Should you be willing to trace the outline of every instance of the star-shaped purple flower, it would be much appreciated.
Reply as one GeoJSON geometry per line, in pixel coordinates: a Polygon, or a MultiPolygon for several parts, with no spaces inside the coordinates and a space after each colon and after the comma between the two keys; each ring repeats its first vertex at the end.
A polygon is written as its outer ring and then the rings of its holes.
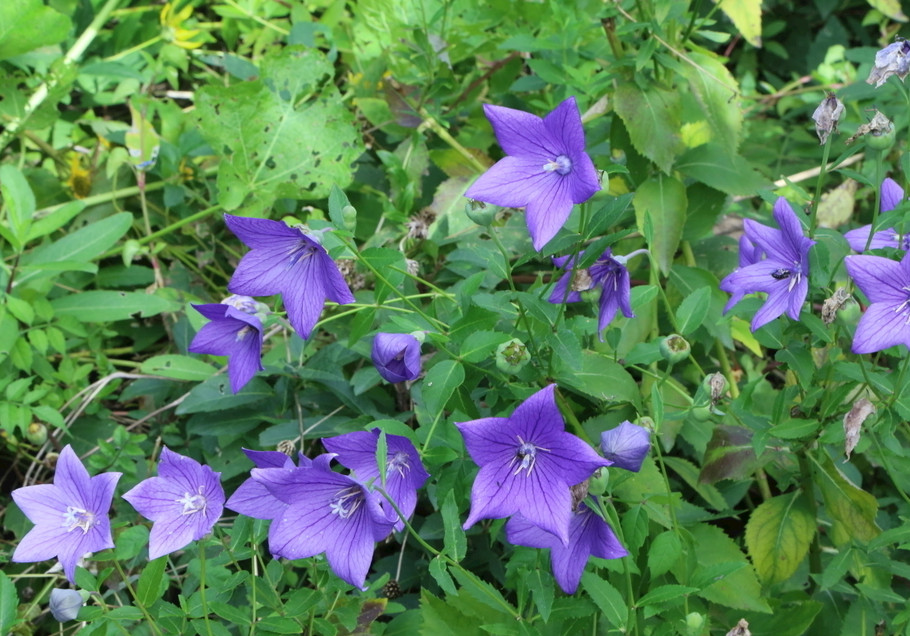
{"type": "Polygon", "coordinates": [[[355,299],[338,268],[322,246],[299,229],[290,227],[280,221],[233,216],[225,213],[224,217],[228,227],[252,250],[242,257],[227,287],[232,293],[250,296],[282,295],[290,323],[302,338],[308,338],[319,317],[326,299],[342,304],[353,303],[355,299]]]}
{"type": "Polygon", "coordinates": [[[620,425],[610,430],[601,433],[601,449],[605,457],[612,462],[614,466],[634,472],[639,472],[643,462],[650,450],[650,431],[642,426],[636,425],[624,420],[620,425]]]}
{"type": "MultiPolygon", "coordinates": [[[[566,271],[556,284],[549,298],[549,303],[576,302],[582,300],[581,292],[591,290],[600,285],[602,291],[599,302],[598,323],[598,338],[603,341],[602,332],[615,317],[617,310],[621,310],[624,316],[628,318],[635,317],[630,304],[631,285],[629,272],[625,265],[629,258],[643,251],[639,250],[627,256],[613,256],[611,248],[607,248],[592,266],[586,269],[574,268],[575,257],[558,257],[553,259],[554,264],[566,271]]],[[[583,250],[578,257],[584,255],[583,250]]]]}
{"type": "Polygon", "coordinates": [[[556,581],[565,593],[572,594],[576,591],[589,556],[607,559],[621,558],[629,554],[616,537],[610,525],[589,508],[587,504],[582,501],[572,513],[568,536],[568,544],[564,544],[559,538],[537,526],[521,515],[513,516],[505,526],[507,540],[512,544],[551,550],[551,564],[556,581]]]}
{"type": "MultiPolygon", "coordinates": [[[[759,262],[762,258],[764,254],[761,249],[752,243],[748,236],[744,233],[739,240],[739,269],[759,262]]],[[[720,282],[719,288],[723,291],[730,293],[731,296],[724,309],[725,313],[739,302],[747,293],[740,288],[731,288],[729,284],[725,284],[726,279],[720,282]]]]}
{"type": "Polygon", "coordinates": [[[263,340],[262,325],[259,318],[227,304],[212,304],[192,305],[194,309],[211,321],[203,326],[193,339],[188,349],[188,352],[215,355],[228,356],[228,373],[232,392],[237,393],[250,381],[257,371],[264,370],[261,361],[261,352],[263,340]]]}
{"type": "MultiPolygon", "coordinates": [[[[416,507],[417,499],[417,491],[429,477],[421,461],[418,453],[410,440],[402,436],[387,434],[386,439],[387,454],[385,491],[394,501],[406,518],[410,517],[416,507]]],[[[373,487],[379,486],[380,472],[377,465],[376,454],[380,432],[378,428],[371,431],[358,431],[322,440],[325,447],[329,452],[336,454],[337,461],[355,473],[357,479],[365,484],[374,479],[373,487]]],[[[403,520],[398,519],[395,525],[396,530],[401,531],[405,528],[403,520]]]]}
{"type": "Polygon", "coordinates": [[[900,344],[910,347],[910,251],[898,262],[879,256],[861,255],[846,256],[845,261],[846,270],[871,303],[862,316],[856,329],[851,351],[858,354],[873,353],[900,344]]]}
{"type": "Polygon", "coordinates": [[[765,254],[765,258],[736,270],[721,281],[720,288],[734,295],[724,312],[729,311],[733,304],[747,294],[755,292],[766,292],[768,296],[765,303],[753,317],[750,329],[754,331],[786,312],[792,319],[797,320],[808,291],[809,249],[816,242],[804,236],[802,226],[787,201],[781,196],[774,205],[774,217],[780,229],[772,228],[746,218],[744,222],[746,236],[753,246],[765,254]]]}
{"type": "Polygon", "coordinates": [[[149,543],[149,558],[154,559],[183,548],[193,541],[199,540],[209,532],[222,514],[225,497],[220,481],[220,474],[192,459],[173,452],[164,446],[161,453],[158,466],[158,477],[147,478],[122,496],[140,513],[153,522],[149,543]]]}
{"type": "Polygon", "coordinates": [[[611,465],[610,461],[601,457],[581,439],[564,431],[565,423],[555,401],[555,385],[549,385],[528,398],[507,418],[493,417],[455,424],[463,435],[468,452],[480,468],[472,487],[470,515],[464,525],[465,530],[481,519],[505,517],[519,513],[535,525],[555,535],[567,546],[569,539],[569,529],[572,513],[572,499],[568,488],[587,479],[597,468],[611,465]]]}
{"type": "Polygon", "coordinates": [[[597,172],[585,149],[584,133],[579,110],[574,97],[569,97],[543,119],[526,112],[504,107],[485,104],[484,110],[500,145],[507,155],[474,182],[465,193],[465,197],[505,207],[525,207],[526,221],[534,247],[538,251],[553,238],[569,217],[573,204],[584,203],[601,188],[597,172]]]}
{"type": "Polygon", "coordinates": [[[87,554],[114,547],[108,515],[116,484],[123,473],[107,472],[91,477],[71,447],[67,445],[60,454],[56,466],[53,483],[23,487],[12,491],[13,500],[35,526],[27,533],[16,547],[11,558],[13,562],[35,562],[58,557],[68,581],[74,583],[77,562],[87,554]]]}
{"type": "Polygon", "coordinates": [[[253,478],[264,484],[271,494],[287,505],[281,514],[273,519],[269,534],[269,547],[272,554],[290,559],[306,558],[325,552],[329,565],[337,576],[352,585],[362,589],[372,559],[375,543],[389,535],[395,522],[383,507],[383,497],[377,492],[371,492],[361,483],[345,475],[315,467],[295,470],[252,469],[253,478]]]}
{"type": "Polygon", "coordinates": [[[406,381],[412,381],[418,378],[421,370],[420,355],[420,343],[416,337],[410,334],[379,333],[373,338],[372,349],[372,361],[380,375],[388,382],[395,383],[406,381]]]}
{"type": "MultiPolygon", "coordinates": [[[[869,242],[869,249],[877,249],[889,247],[901,249],[906,251],[910,250],[910,236],[906,235],[902,236],[892,227],[874,233],[870,243],[869,235],[872,230],[871,224],[848,231],[843,235],[853,250],[861,253],[865,251],[867,242],[869,242]]],[[[904,191],[894,180],[887,178],[882,181],[880,200],[880,210],[883,214],[896,208],[904,198],[904,191]]]]}

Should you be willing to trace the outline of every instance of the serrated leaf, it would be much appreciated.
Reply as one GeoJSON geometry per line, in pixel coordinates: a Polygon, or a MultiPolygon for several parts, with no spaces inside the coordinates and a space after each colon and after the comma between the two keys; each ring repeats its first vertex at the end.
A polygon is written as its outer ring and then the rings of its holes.
{"type": "Polygon", "coordinates": [[[735,426],[722,425],[715,428],[705,454],[699,479],[701,483],[712,484],[722,479],[742,479],[751,475],[758,463],[752,443],[752,431],[746,428],[735,426]]]}
{"type": "Polygon", "coordinates": [[[681,124],[680,116],[681,108],[679,96],[676,92],[653,86],[644,91],[634,82],[623,82],[618,85],[614,94],[614,106],[617,113],[623,120],[633,145],[638,152],[653,161],[664,173],[669,174],[677,157],[686,149],[679,135],[681,124]]]}
{"type": "Polygon", "coordinates": [[[0,634],[4,634],[11,633],[11,628],[18,622],[17,615],[18,598],[15,586],[11,580],[0,570],[0,634]]]}
{"type": "Polygon", "coordinates": [[[621,594],[610,583],[593,572],[585,571],[581,578],[581,584],[583,588],[601,611],[610,626],[624,631],[628,617],[628,607],[621,594]]]}
{"type": "Polygon", "coordinates": [[[747,549],[757,572],[762,581],[768,585],[784,581],[794,574],[806,555],[815,532],[815,520],[798,491],[790,494],[778,496],[761,503],[752,513],[746,527],[745,541],[747,549]]]}
{"type": "Polygon", "coordinates": [[[675,178],[662,175],[656,175],[638,186],[633,201],[638,226],[644,235],[647,222],[651,224],[649,247],[661,270],[666,275],[669,271],[682,235],[683,228],[685,224],[687,204],[686,190],[683,184],[675,178]]]}
{"type": "Polygon", "coordinates": [[[0,61],[41,47],[56,44],[65,39],[71,27],[71,22],[68,17],[47,6],[40,0],[6,0],[0,4],[0,61]]]}
{"type": "Polygon", "coordinates": [[[434,418],[440,414],[457,387],[461,385],[465,377],[464,370],[461,364],[452,360],[444,360],[431,368],[427,373],[423,381],[422,393],[426,408],[434,418]]]}
{"type": "Polygon", "coordinates": [[[444,545],[447,553],[456,561],[460,561],[465,557],[467,543],[466,536],[462,528],[458,508],[456,503],[454,490],[449,490],[442,505],[441,510],[445,530],[444,539],[444,545]]]}
{"type": "Polygon", "coordinates": [[[187,397],[175,410],[178,415],[225,410],[249,404],[271,397],[275,394],[265,381],[260,378],[253,378],[238,394],[231,394],[228,380],[224,375],[211,378],[192,389],[187,397]]]}
{"type": "Polygon", "coordinates": [[[697,588],[680,585],[670,584],[656,587],[650,590],[643,596],[637,600],[636,604],[640,607],[646,607],[650,605],[656,605],[679,599],[697,591],[697,588]]]}
{"type": "Polygon", "coordinates": [[[761,47],[761,0],[722,0],[718,3],[720,8],[730,19],[746,40],[755,47],[761,47]]]}
{"type": "Polygon", "coordinates": [[[525,576],[525,581],[531,591],[536,607],[544,623],[548,621],[550,616],[555,596],[554,579],[539,569],[534,569],[525,576]]]}
{"type": "Polygon", "coordinates": [[[652,578],[656,578],[668,572],[671,568],[681,557],[681,547],[678,535],[674,532],[669,530],[663,532],[654,539],[648,552],[648,569],[650,570],[652,578]]]}
{"type": "Polygon", "coordinates": [[[747,160],[736,154],[731,154],[716,143],[710,143],[690,149],[680,156],[675,166],[681,173],[704,183],[712,188],[733,196],[753,196],[759,189],[770,187],[770,182],[751,167],[747,160]]]}
{"type": "Polygon", "coordinates": [[[454,582],[448,572],[446,563],[444,559],[440,557],[436,557],[430,561],[429,572],[441,589],[448,594],[453,595],[457,594],[457,590],[455,586],[454,582]]]}
{"type": "Polygon", "coordinates": [[[181,380],[196,381],[203,381],[209,378],[217,371],[216,367],[202,361],[188,356],[173,354],[166,354],[149,358],[142,363],[140,369],[142,373],[181,380]]]}
{"type": "Polygon", "coordinates": [[[261,62],[261,78],[227,87],[209,86],[196,92],[196,119],[202,133],[222,158],[218,174],[219,203],[229,211],[245,205],[247,214],[259,215],[279,197],[317,199],[328,197],[333,185],[343,189],[352,182],[354,172],[350,166],[363,151],[362,139],[351,115],[333,83],[324,79],[332,76],[333,68],[324,55],[314,48],[291,46],[266,55],[261,62]]]}
{"type": "Polygon", "coordinates": [[[574,391],[584,394],[597,400],[613,402],[628,402],[640,409],[641,405],[638,387],[631,375],[620,364],[601,354],[586,350],[582,354],[580,367],[575,370],[562,369],[556,375],[557,383],[574,391]]]}
{"type": "Polygon", "coordinates": [[[472,333],[465,339],[461,346],[460,353],[460,358],[467,362],[476,363],[493,358],[497,346],[509,340],[513,337],[501,332],[483,330],[472,333]]]}
{"type": "Polygon", "coordinates": [[[710,125],[710,133],[715,142],[731,154],[735,153],[738,147],[743,118],[743,111],[738,101],[739,87],[735,78],[718,58],[709,54],[690,51],[680,67],[681,74],[687,78],[692,93],[701,107],[702,114],[710,125]]]}
{"type": "Polygon", "coordinates": [[[128,319],[137,314],[144,318],[166,312],[171,312],[180,310],[180,305],[174,301],[157,295],[138,292],[95,290],[66,296],[50,301],[57,316],[70,316],[82,322],[107,322],[128,319]]]}
{"type": "Polygon", "coordinates": [[[821,490],[827,512],[835,522],[832,535],[835,544],[840,545],[854,539],[863,542],[868,542],[880,534],[881,530],[875,521],[878,511],[878,502],[874,496],[850,483],[838,469],[830,458],[825,456],[821,462],[821,470],[816,481],[821,490]]]}

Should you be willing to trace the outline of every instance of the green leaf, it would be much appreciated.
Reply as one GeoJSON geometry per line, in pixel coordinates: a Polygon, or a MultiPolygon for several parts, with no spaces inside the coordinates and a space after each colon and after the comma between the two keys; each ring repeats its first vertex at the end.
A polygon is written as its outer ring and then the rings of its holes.
{"type": "Polygon", "coordinates": [[[28,182],[22,173],[15,167],[11,165],[5,165],[0,168],[0,191],[3,201],[3,210],[14,248],[19,252],[26,243],[36,206],[34,194],[28,182]]]}
{"type": "Polygon", "coordinates": [[[730,19],[745,39],[755,47],[761,47],[761,0],[719,0],[715,0],[719,7],[730,19]]]}
{"type": "Polygon", "coordinates": [[[455,499],[455,494],[454,490],[449,490],[442,505],[441,510],[445,531],[444,540],[444,544],[446,551],[452,559],[459,562],[463,559],[466,553],[467,542],[465,533],[462,529],[458,508],[455,499]]]}
{"type": "Polygon", "coordinates": [[[868,0],[869,4],[883,14],[892,20],[902,22],[906,22],[908,18],[902,11],[900,3],[898,0],[868,0]]]}
{"type": "Polygon", "coordinates": [[[815,532],[815,520],[798,491],[790,494],[778,496],[761,503],[752,513],[747,524],[745,538],[747,549],[758,574],[765,584],[772,584],[784,581],[794,574],[806,555],[815,532]]]}
{"type": "Polygon", "coordinates": [[[686,148],[679,135],[681,127],[680,113],[681,107],[679,96],[676,92],[653,86],[644,91],[633,82],[620,82],[614,93],[614,106],[617,113],[623,120],[633,145],[638,152],[650,159],[665,173],[669,175],[675,160],[686,148]]]}
{"type": "Polygon", "coordinates": [[[455,595],[457,592],[454,582],[448,572],[446,563],[444,559],[440,557],[435,557],[430,561],[429,572],[441,589],[448,594],[455,595]]]}
{"type": "Polygon", "coordinates": [[[555,597],[554,582],[553,577],[546,574],[540,569],[534,569],[525,576],[525,581],[530,589],[536,606],[543,621],[546,623],[549,619],[555,597]]]}
{"type": "Polygon", "coordinates": [[[610,626],[624,632],[628,616],[628,607],[621,594],[610,583],[593,572],[585,571],[581,578],[581,585],[600,610],[610,626]]]}
{"type": "Polygon", "coordinates": [[[167,588],[168,584],[167,580],[163,576],[168,560],[168,556],[162,556],[146,563],[142,569],[136,588],[137,599],[139,603],[147,607],[159,599],[167,588]]]}
{"type": "Polygon", "coordinates": [[[641,410],[640,394],[637,385],[632,377],[620,364],[601,354],[590,351],[582,352],[580,368],[574,371],[567,369],[562,369],[556,375],[556,380],[559,385],[601,401],[616,402],[629,402],[641,410]]]}
{"type": "Polygon", "coordinates": [[[431,368],[427,373],[422,384],[422,395],[428,412],[434,417],[441,415],[445,406],[457,387],[463,383],[465,376],[464,370],[461,364],[452,360],[444,360],[431,368]]]}
{"type": "Polygon", "coordinates": [[[334,67],[316,48],[292,46],[267,54],[261,62],[261,76],[255,80],[227,86],[207,86],[196,92],[196,120],[204,137],[222,157],[217,180],[220,204],[228,211],[245,205],[247,214],[259,215],[278,198],[317,199],[328,197],[333,184],[342,189],[352,183],[354,173],[350,165],[363,153],[363,142],[352,117],[331,79],[334,67]]]}
{"type": "Polygon", "coordinates": [[[71,22],[69,18],[55,10],[45,6],[41,0],[6,0],[0,4],[0,61],[46,46],[56,44],[65,39],[71,29],[71,22]]]}
{"type": "Polygon", "coordinates": [[[142,317],[152,316],[165,312],[171,312],[180,310],[180,305],[174,301],[157,295],[138,292],[96,290],[66,296],[50,301],[57,316],[70,316],[82,322],[108,322],[128,319],[138,314],[142,317]]]}
{"type": "Polygon", "coordinates": [[[638,227],[643,233],[649,218],[652,225],[652,234],[649,245],[652,254],[664,275],[669,272],[682,235],[682,231],[685,224],[687,203],[685,186],[675,178],[662,175],[657,175],[639,185],[633,200],[638,227]]]}
{"type": "Polygon", "coordinates": [[[637,600],[638,607],[646,607],[650,605],[656,605],[683,598],[694,592],[698,591],[697,588],[671,584],[654,587],[643,596],[637,600]]]}
{"type": "Polygon", "coordinates": [[[827,512],[835,522],[830,536],[836,545],[842,545],[854,539],[864,543],[870,541],[880,534],[881,530],[875,521],[879,508],[877,500],[874,496],[850,483],[838,469],[830,458],[826,456],[821,461],[821,470],[816,481],[821,490],[827,512]]]}
{"type": "Polygon", "coordinates": [[[511,339],[510,335],[500,332],[483,330],[472,333],[463,341],[460,351],[460,358],[467,362],[476,363],[486,360],[492,360],[496,349],[499,345],[511,339]]]}
{"type": "Polygon", "coordinates": [[[714,143],[708,143],[686,151],[677,161],[676,167],[681,173],[704,183],[712,188],[733,196],[753,196],[759,189],[770,187],[770,182],[751,167],[747,160],[736,154],[731,155],[725,149],[714,143]]]}
{"type": "Polygon", "coordinates": [[[175,412],[179,415],[203,412],[219,411],[253,403],[274,396],[273,392],[266,382],[259,378],[254,378],[238,394],[232,394],[229,385],[228,379],[223,375],[219,375],[208,380],[192,389],[186,399],[177,408],[175,412]]]}
{"type": "Polygon", "coordinates": [[[18,598],[15,586],[11,580],[0,570],[0,634],[4,634],[11,633],[11,627],[15,625],[18,621],[17,616],[18,598]]]}
{"type": "Polygon", "coordinates": [[[691,333],[701,325],[706,317],[710,308],[710,303],[712,291],[710,287],[705,286],[696,290],[686,297],[680,305],[676,313],[676,321],[680,335],[686,336],[691,333]]]}
{"type": "Polygon", "coordinates": [[[183,355],[173,354],[166,354],[152,357],[144,361],[140,368],[140,372],[145,374],[154,375],[181,380],[196,381],[205,381],[218,371],[215,367],[198,359],[183,355]]]}
{"type": "Polygon", "coordinates": [[[674,532],[669,530],[663,532],[654,539],[648,552],[648,569],[650,570],[652,578],[656,578],[668,572],[671,568],[682,556],[680,541],[678,535],[674,532]]]}
{"type": "Polygon", "coordinates": [[[719,147],[725,149],[732,156],[738,148],[743,118],[743,111],[738,99],[740,90],[736,80],[719,59],[712,55],[690,51],[680,65],[680,73],[688,80],[690,89],[701,107],[701,113],[707,120],[710,125],[710,134],[719,147]]]}
{"type": "Polygon", "coordinates": [[[149,170],[155,165],[160,149],[160,138],[143,110],[137,109],[130,103],[129,108],[132,119],[132,125],[125,134],[125,143],[130,157],[130,161],[138,170],[149,170]]]}

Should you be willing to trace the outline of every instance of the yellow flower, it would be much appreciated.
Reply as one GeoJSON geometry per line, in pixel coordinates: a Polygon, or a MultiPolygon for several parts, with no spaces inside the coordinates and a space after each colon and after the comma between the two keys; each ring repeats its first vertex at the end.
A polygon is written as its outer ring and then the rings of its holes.
{"type": "Polygon", "coordinates": [[[163,38],[167,41],[171,42],[180,47],[186,49],[195,49],[201,47],[203,43],[199,41],[191,40],[202,31],[198,29],[186,29],[182,27],[183,22],[191,16],[194,8],[190,5],[178,12],[174,12],[174,5],[169,2],[162,9],[160,15],[160,20],[162,27],[163,38]]]}
{"type": "Polygon", "coordinates": [[[77,152],[72,152],[69,157],[69,175],[65,183],[71,191],[76,199],[82,199],[86,197],[91,193],[92,185],[92,175],[91,171],[84,168],[81,159],[81,155],[77,152]]]}

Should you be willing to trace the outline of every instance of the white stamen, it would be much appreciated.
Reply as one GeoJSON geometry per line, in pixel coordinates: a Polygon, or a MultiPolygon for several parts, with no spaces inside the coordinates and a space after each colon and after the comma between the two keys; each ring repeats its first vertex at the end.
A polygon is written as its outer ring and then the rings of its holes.
{"type": "Polygon", "coordinates": [[[66,512],[63,517],[62,527],[66,528],[66,531],[69,532],[78,527],[81,528],[84,534],[88,532],[95,523],[95,517],[94,513],[72,506],[68,506],[66,512]]]}
{"type": "Polygon", "coordinates": [[[185,492],[182,498],[175,500],[176,503],[183,504],[183,510],[180,515],[190,515],[200,511],[204,513],[206,508],[207,502],[205,497],[203,494],[203,487],[199,485],[198,492],[199,493],[191,495],[189,492],[185,492]]]}

